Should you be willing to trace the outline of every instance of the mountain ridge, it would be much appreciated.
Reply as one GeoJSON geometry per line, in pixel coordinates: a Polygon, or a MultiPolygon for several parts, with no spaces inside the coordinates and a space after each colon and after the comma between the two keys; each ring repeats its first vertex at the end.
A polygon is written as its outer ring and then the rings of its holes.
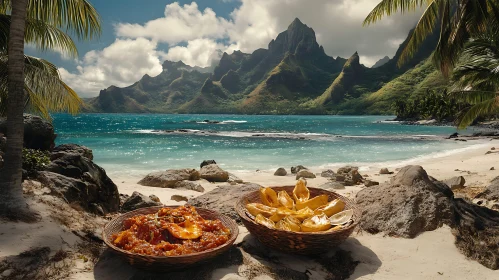
{"type": "MultiPolygon", "coordinates": [[[[164,61],[163,71],[155,77],[145,75],[138,81],[127,87],[121,88],[112,86],[100,91],[99,96],[86,101],[84,110],[90,112],[128,113],[232,113],[255,114],[333,114],[352,113],[356,114],[383,113],[390,113],[390,106],[372,106],[380,100],[387,104],[401,98],[405,98],[412,92],[405,92],[398,96],[390,91],[383,91],[382,88],[399,77],[404,75],[428,59],[437,42],[434,35],[426,40],[417,54],[399,69],[397,62],[408,39],[403,42],[392,59],[385,60],[376,67],[368,68],[361,64],[359,55],[356,51],[349,59],[329,57],[317,42],[314,30],[296,18],[287,28],[268,43],[268,49],[258,49],[250,54],[235,50],[232,54],[223,53],[218,64],[208,68],[192,67],[182,62],[164,61]],[[386,93],[388,98],[379,98],[386,93]]],[[[403,87],[416,91],[417,87],[403,87]]],[[[442,84],[439,78],[435,82],[442,84]]]]}

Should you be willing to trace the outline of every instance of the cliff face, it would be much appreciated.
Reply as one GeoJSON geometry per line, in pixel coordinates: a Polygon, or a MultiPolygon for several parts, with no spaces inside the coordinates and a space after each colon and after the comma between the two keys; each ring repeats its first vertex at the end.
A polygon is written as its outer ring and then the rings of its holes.
{"type": "Polygon", "coordinates": [[[259,49],[250,54],[235,51],[231,54],[223,53],[219,63],[212,69],[187,66],[182,62],[164,61],[163,72],[155,77],[145,76],[139,81],[128,87],[120,88],[112,86],[100,92],[99,96],[87,101],[84,108],[88,111],[99,112],[132,112],[193,113],[239,113],[262,114],[302,114],[335,113],[363,114],[370,113],[391,113],[389,105],[398,99],[404,98],[428,84],[439,87],[445,83],[431,71],[416,71],[419,78],[421,73],[431,74],[430,81],[420,86],[398,87],[411,90],[398,94],[386,87],[393,87],[393,80],[398,85],[409,82],[407,78],[396,79],[407,74],[409,78],[417,67],[431,55],[438,39],[434,34],[426,40],[418,53],[401,67],[397,67],[397,61],[408,40],[401,44],[400,48],[392,59],[385,57],[370,69],[362,65],[357,52],[348,59],[329,57],[317,42],[314,30],[296,18],[288,28],[270,42],[267,49],[259,49]],[[382,102],[383,106],[377,106],[375,102],[382,102]]]}

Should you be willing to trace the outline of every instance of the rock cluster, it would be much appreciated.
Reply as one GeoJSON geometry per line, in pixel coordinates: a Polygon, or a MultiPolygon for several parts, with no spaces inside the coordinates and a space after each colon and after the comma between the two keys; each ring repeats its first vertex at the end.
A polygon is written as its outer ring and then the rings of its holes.
{"type": "MultiPolygon", "coordinates": [[[[45,120],[38,116],[30,115],[26,114],[24,117],[24,146],[25,148],[51,151],[55,146],[55,140],[57,135],[55,134],[53,125],[49,122],[45,120]]],[[[0,133],[6,135],[8,138],[7,127],[7,123],[5,118],[0,119],[0,133]]]]}
{"type": "Polygon", "coordinates": [[[126,199],[121,207],[121,211],[124,212],[135,210],[141,208],[156,206],[160,206],[163,205],[159,200],[159,198],[156,202],[157,197],[156,197],[152,195],[148,197],[140,193],[135,191],[128,199],[126,199]]]}
{"type": "Polygon", "coordinates": [[[151,173],[138,182],[138,184],[145,186],[157,187],[162,188],[175,188],[176,184],[180,188],[184,188],[184,184],[179,184],[180,182],[189,181],[195,181],[201,179],[200,174],[197,170],[193,169],[182,169],[174,170],[176,169],[166,170],[167,171],[155,172],[151,173]]]}

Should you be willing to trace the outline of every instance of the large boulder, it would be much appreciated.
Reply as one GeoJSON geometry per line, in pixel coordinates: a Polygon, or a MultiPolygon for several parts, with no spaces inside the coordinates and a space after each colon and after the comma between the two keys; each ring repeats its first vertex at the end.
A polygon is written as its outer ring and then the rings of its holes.
{"type": "Polygon", "coordinates": [[[420,166],[406,166],[393,178],[390,183],[371,187],[361,190],[356,197],[356,202],[358,206],[362,211],[362,218],[360,222],[362,228],[371,233],[385,232],[390,235],[414,238],[421,232],[434,230],[445,223],[450,224],[453,217],[453,209],[452,205],[453,195],[451,190],[445,185],[429,177],[424,169],[420,166]]]}
{"type": "Polygon", "coordinates": [[[121,208],[121,211],[124,212],[131,211],[142,208],[156,206],[160,206],[163,204],[162,203],[154,201],[151,198],[144,195],[140,193],[135,191],[129,198],[125,200],[121,208]]]}
{"type": "MultiPolygon", "coordinates": [[[[55,146],[55,140],[57,135],[55,134],[53,125],[47,121],[38,116],[30,115],[26,114],[24,117],[24,146],[25,148],[41,150],[52,150],[55,146]]],[[[7,123],[5,117],[0,120],[0,132],[8,137],[7,128],[7,123]]]]}
{"type": "Polygon", "coordinates": [[[316,178],[316,175],[310,171],[306,169],[303,169],[296,173],[296,180],[298,180],[300,178],[316,178]]]}
{"type": "Polygon", "coordinates": [[[53,192],[61,195],[70,203],[76,203],[85,209],[99,214],[115,212],[119,210],[120,200],[117,187],[111,179],[107,175],[105,170],[77,151],[81,146],[76,146],[77,150],[66,150],[57,152],[57,157],[46,167],[44,171],[38,173],[38,177],[40,181],[48,186],[53,192]]]}
{"type": "Polygon", "coordinates": [[[200,207],[216,211],[220,213],[228,216],[240,223],[240,219],[237,213],[234,208],[237,201],[243,196],[250,192],[259,190],[261,186],[256,184],[243,184],[236,187],[229,185],[221,186],[213,190],[195,198],[189,200],[189,204],[196,207],[200,207]]]}
{"type": "Polygon", "coordinates": [[[337,171],[338,174],[348,174],[353,170],[357,170],[357,172],[359,168],[354,166],[343,166],[345,167],[340,167],[337,171]]]}
{"type": "Polygon", "coordinates": [[[200,171],[200,177],[207,180],[211,182],[227,182],[229,178],[229,173],[220,168],[218,165],[214,164],[210,164],[210,165],[203,166],[200,171]]]}
{"type": "Polygon", "coordinates": [[[182,169],[176,170],[172,169],[168,170],[159,172],[154,172],[147,175],[143,179],[138,182],[138,184],[145,186],[164,188],[175,188],[175,184],[179,182],[187,180],[191,181],[195,181],[200,179],[200,175],[198,171],[194,169],[182,169]]]}
{"type": "Polygon", "coordinates": [[[321,173],[321,177],[330,178],[334,178],[336,175],[336,173],[332,170],[329,169],[329,170],[322,171],[321,173]]]}

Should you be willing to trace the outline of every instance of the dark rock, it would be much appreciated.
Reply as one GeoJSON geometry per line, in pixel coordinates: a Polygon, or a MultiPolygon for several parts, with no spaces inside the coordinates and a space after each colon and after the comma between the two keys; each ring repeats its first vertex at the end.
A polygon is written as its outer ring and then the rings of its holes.
{"type": "Polygon", "coordinates": [[[121,193],[119,194],[120,202],[121,207],[127,199],[128,200],[130,197],[130,195],[121,193]]]}
{"type": "Polygon", "coordinates": [[[465,181],[464,177],[460,176],[456,176],[456,177],[451,178],[444,181],[444,183],[448,185],[452,190],[464,188],[465,184],[466,181],[465,181]]]}
{"type": "Polygon", "coordinates": [[[319,188],[327,190],[330,189],[337,190],[341,189],[345,189],[345,186],[342,184],[338,182],[330,182],[323,184],[317,187],[319,188]]]}
{"type": "Polygon", "coordinates": [[[75,144],[76,151],[69,149],[61,150],[54,153],[58,156],[45,169],[45,171],[39,173],[39,178],[41,182],[46,184],[53,192],[63,197],[69,202],[76,202],[84,209],[91,211],[98,210],[106,214],[118,211],[120,204],[120,199],[117,187],[111,179],[107,175],[104,169],[94,163],[87,157],[89,153],[79,153],[79,146],[75,144]]]}
{"type": "Polygon", "coordinates": [[[295,167],[291,167],[291,172],[292,174],[296,174],[301,170],[307,170],[309,169],[301,165],[299,165],[295,167]]]}
{"type": "Polygon", "coordinates": [[[452,199],[452,191],[444,184],[430,178],[422,167],[418,166],[406,166],[392,179],[390,184],[386,184],[363,189],[356,195],[356,202],[362,211],[361,227],[365,230],[371,233],[385,232],[390,235],[400,236],[412,238],[416,237],[421,232],[434,230],[444,224],[451,224],[451,220],[453,216],[452,199]]]}
{"type": "Polygon", "coordinates": [[[361,184],[363,181],[363,177],[361,176],[357,170],[353,170],[350,172],[351,180],[354,185],[361,184]]]}
{"type": "MultiPolygon", "coordinates": [[[[55,140],[57,135],[54,132],[54,128],[52,124],[38,116],[24,114],[24,147],[29,149],[46,150],[51,151],[55,146],[55,140]]],[[[8,137],[6,119],[2,118],[0,121],[0,132],[8,137]]]]}
{"type": "Polygon", "coordinates": [[[153,195],[149,195],[149,197],[152,201],[160,203],[160,201],[159,197],[155,196],[157,195],[151,194],[153,195]]]}
{"type": "Polygon", "coordinates": [[[160,206],[163,204],[162,203],[154,201],[151,198],[144,195],[140,193],[135,191],[123,204],[121,210],[124,212],[130,211],[142,208],[156,206],[160,206]]]}
{"type": "Polygon", "coordinates": [[[367,187],[376,186],[374,185],[379,185],[379,182],[370,180],[365,180],[364,183],[365,186],[367,187]]]}
{"type": "Polygon", "coordinates": [[[137,183],[144,186],[158,187],[163,188],[174,188],[175,184],[178,182],[186,180],[193,181],[200,179],[200,175],[198,171],[194,169],[182,169],[176,170],[173,169],[165,171],[159,172],[154,172],[149,174],[137,183]]]}
{"type": "Polygon", "coordinates": [[[214,161],[216,160],[205,160],[200,164],[200,168],[201,168],[207,165],[214,164],[218,164],[214,161]]]}
{"type": "Polygon", "coordinates": [[[54,148],[52,153],[51,156],[51,160],[55,160],[61,156],[68,153],[80,154],[82,156],[90,160],[93,160],[93,154],[92,150],[84,146],[79,145],[75,144],[63,144],[54,148]]]}
{"type": "Polygon", "coordinates": [[[385,175],[389,174],[393,174],[395,172],[391,172],[387,169],[389,168],[381,168],[379,172],[379,174],[385,175]]]}
{"type": "Polygon", "coordinates": [[[352,166],[346,166],[339,168],[337,171],[338,174],[347,174],[351,172],[353,170],[357,170],[358,172],[358,167],[352,166]]]}
{"type": "Polygon", "coordinates": [[[296,175],[296,180],[298,180],[300,178],[316,178],[316,175],[310,171],[306,169],[301,169],[296,175]]]}
{"type": "Polygon", "coordinates": [[[119,210],[120,202],[120,197],[116,185],[110,180],[101,184],[95,182],[91,182],[69,177],[49,171],[43,171],[38,173],[38,179],[51,190],[51,194],[56,195],[64,199],[69,203],[76,203],[86,210],[98,214],[105,214],[115,212],[119,210]]]}
{"type": "Polygon", "coordinates": [[[492,147],[491,150],[496,150],[496,148],[494,147],[492,147]]]}
{"type": "Polygon", "coordinates": [[[491,171],[496,169],[494,168],[496,167],[491,167],[490,169],[491,171]]]}
{"type": "Polygon", "coordinates": [[[205,190],[201,185],[195,182],[185,180],[183,181],[176,182],[172,188],[177,189],[182,189],[191,190],[199,192],[204,192],[205,190]]]}
{"type": "Polygon", "coordinates": [[[181,195],[172,195],[171,198],[171,200],[173,200],[177,202],[183,201],[187,202],[188,200],[189,199],[185,196],[181,195]]]}
{"type": "Polygon", "coordinates": [[[279,168],[275,171],[274,175],[277,176],[285,176],[287,175],[287,171],[283,168],[279,168]]]}
{"type": "Polygon", "coordinates": [[[229,179],[229,175],[227,171],[222,170],[218,165],[214,164],[210,164],[210,165],[203,166],[200,171],[200,177],[207,180],[211,182],[225,182],[229,179]]]}
{"type": "Polygon", "coordinates": [[[0,152],[6,151],[5,150],[6,146],[6,142],[7,140],[5,136],[4,138],[4,135],[0,133],[0,152]]]}
{"type": "Polygon", "coordinates": [[[446,139],[451,139],[459,137],[459,133],[458,134],[457,132],[452,134],[446,139]]]}
{"type": "Polygon", "coordinates": [[[321,177],[330,178],[334,178],[336,175],[336,173],[332,170],[326,170],[321,172],[321,177]]]}
{"type": "Polygon", "coordinates": [[[256,184],[245,184],[235,187],[228,185],[221,186],[211,191],[190,200],[189,204],[197,207],[201,207],[216,211],[222,214],[226,215],[240,223],[240,219],[237,213],[234,208],[235,203],[243,196],[250,192],[259,190],[261,186],[256,184]]]}

